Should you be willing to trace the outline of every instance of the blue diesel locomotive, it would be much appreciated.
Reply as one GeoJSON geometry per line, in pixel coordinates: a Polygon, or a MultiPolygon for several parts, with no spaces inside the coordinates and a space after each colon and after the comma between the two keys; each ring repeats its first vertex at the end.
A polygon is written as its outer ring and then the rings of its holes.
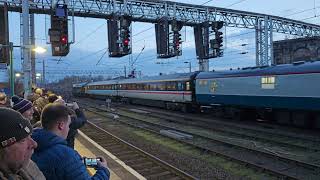
{"type": "Polygon", "coordinates": [[[138,79],[131,79],[113,80],[89,83],[81,86],[80,93],[90,96],[106,98],[108,96],[139,104],[162,107],[168,109],[179,109],[185,111],[189,111],[197,109],[206,108],[222,111],[236,118],[249,118],[274,119],[280,123],[287,124],[293,124],[299,126],[311,126],[320,127],[320,84],[317,83],[320,79],[320,62],[299,62],[291,64],[272,66],[245,68],[235,70],[211,72],[199,72],[168,75],[149,77],[138,79]]]}

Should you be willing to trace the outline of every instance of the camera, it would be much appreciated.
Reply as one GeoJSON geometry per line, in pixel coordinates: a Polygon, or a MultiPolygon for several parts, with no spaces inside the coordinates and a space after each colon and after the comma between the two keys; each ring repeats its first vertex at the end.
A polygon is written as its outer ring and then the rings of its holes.
{"type": "Polygon", "coordinates": [[[91,158],[83,157],[83,161],[85,165],[85,166],[90,167],[97,167],[98,165],[98,161],[102,161],[101,160],[100,158],[91,158]]]}

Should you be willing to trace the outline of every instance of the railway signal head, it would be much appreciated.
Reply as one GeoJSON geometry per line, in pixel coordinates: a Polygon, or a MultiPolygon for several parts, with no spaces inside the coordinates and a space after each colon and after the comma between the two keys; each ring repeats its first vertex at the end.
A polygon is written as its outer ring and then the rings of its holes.
{"type": "Polygon", "coordinates": [[[175,54],[179,56],[180,54],[181,56],[181,46],[180,46],[182,43],[181,34],[178,32],[174,32],[174,36],[173,41],[175,42],[173,42],[175,53],[175,54]]]}
{"type": "Polygon", "coordinates": [[[129,53],[131,48],[131,43],[130,45],[131,41],[130,43],[131,38],[130,40],[131,33],[129,29],[129,27],[125,27],[127,28],[124,28],[122,36],[122,41],[123,49],[124,53],[129,53]]]}
{"type": "Polygon", "coordinates": [[[215,35],[216,42],[219,48],[221,48],[223,45],[223,33],[219,31],[217,31],[215,35]]]}
{"type": "Polygon", "coordinates": [[[224,23],[223,21],[215,21],[214,23],[213,21],[212,28],[214,31],[218,31],[219,30],[223,27],[224,23]]]}
{"type": "Polygon", "coordinates": [[[50,40],[52,47],[52,55],[55,56],[65,56],[69,53],[70,47],[68,36],[68,12],[67,5],[61,5],[57,4],[55,11],[55,13],[51,15],[51,27],[49,30],[50,40]]]}

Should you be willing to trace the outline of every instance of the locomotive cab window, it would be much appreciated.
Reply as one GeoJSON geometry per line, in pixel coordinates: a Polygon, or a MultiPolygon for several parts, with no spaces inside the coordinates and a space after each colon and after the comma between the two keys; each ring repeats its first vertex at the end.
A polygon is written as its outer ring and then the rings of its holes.
{"type": "Polygon", "coordinates": [[[207,80],[200,80],[199,82],[199,86],[207,86],[208,82],[207,80]]]}
{"type": "Polygon", "coordinates": [[[261,88],[264,89],[274,89],[275,87],[275,76],[267,76],[265,77],[261,77],[261,88]]]}

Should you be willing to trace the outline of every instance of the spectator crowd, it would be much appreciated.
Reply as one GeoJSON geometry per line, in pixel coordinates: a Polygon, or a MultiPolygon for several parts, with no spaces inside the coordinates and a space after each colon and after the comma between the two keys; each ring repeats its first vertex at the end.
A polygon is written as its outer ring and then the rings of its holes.
{"type": "Polygon", "coordinates": [[[99,180],[108,180],[110,176],[106,161],[103,157],[99,157],[98,165],[95,167],[96,173],[92,176],[88,173],[82,157],[74,148],[74,143],[78,130],[88,121],[76,102],[67,104],[62,98],[53,93],[37,88],[27,99],[17,96],[13,96],[9,101],[5,93],[0,93],[0,116],[1,120],[0,133],[0,180],[41,180],[45,179],[52,180],[84,180],[88,179],[99,180]]]}

